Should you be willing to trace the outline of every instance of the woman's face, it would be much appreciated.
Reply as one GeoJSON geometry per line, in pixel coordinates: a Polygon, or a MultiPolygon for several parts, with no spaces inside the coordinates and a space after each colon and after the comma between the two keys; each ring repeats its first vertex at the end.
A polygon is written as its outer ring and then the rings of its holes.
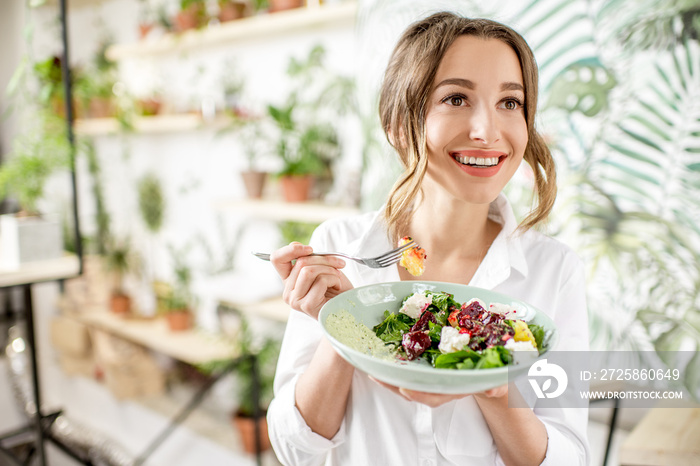
{"type": "Polygon", "coordinates": [[[457,199],[476,204],[490,203],[495,199],[520,166],[528,140],[528,134],[524,111],[525,101],[522,73],[517,55],[510,46],[497,39],[483,39],[468,35],[458,37],[448,49],[439,66],[427,106],[426,123],[428,158],[426,195],[429,195],[430,185],[441,188],[457,199]]]}

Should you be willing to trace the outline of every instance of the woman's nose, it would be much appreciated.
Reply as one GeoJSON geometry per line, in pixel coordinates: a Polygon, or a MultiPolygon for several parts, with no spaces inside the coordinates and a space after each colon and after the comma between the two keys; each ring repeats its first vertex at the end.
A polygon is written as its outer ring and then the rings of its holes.
{"type": "Polygon", "coordinates": [[[500,138],[500,131],[498,127],[498,122],[496,116],[489,109],[478,107],[472,113],[469,124],[469,136],[471,140],[487,145],[497,142],[500,138]]]}

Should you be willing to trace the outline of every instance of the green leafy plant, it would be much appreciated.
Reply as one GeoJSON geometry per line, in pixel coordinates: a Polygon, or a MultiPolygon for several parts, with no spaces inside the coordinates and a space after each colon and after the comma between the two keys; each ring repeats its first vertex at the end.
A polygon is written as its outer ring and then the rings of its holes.
{"type": "Polygon", "coordinates": [[[314,230],[318,227],[317,223],[291,221],[279,222],[279,228],[281,236],[281,243],[284,245],[288,244],[294,241],[300,242],[304,244],[308,244],[314,230]]]}
{"type": "Polygon", "coordinates": [[[139,266],[140,261],[138,256],[132,248],[130,238],[118,239],[112,238],[107,246],[106,252],[104,256],[106,269],[113,274],[114,281],[113,286],[113,292],[116,294],[125,294],[124,289],[124,278],[128,273],[137,271],[139,266]]]}
{"type": "Polygon", "coordinates": [[[173,267],[173,281],[169,285],[165,295],[162,310],[164,313],[177,312],[184,310],[191,311],[195,301],[194,296],[191,290],[192,278],[192,270],[186,260],[189,249],[188,247],[177,249],[171,245],[168,248],[171,256],[173,267]]]}
{"type": "Polygon", "coordinates": [[[278,175],[300,175],[309,174],[327,178],[332,176],[331,165],[340,153],[340,145],[336,129],[329,121],[338,121],[338,117],[355,108],[352,98],[353,81],[349,78],[327,73],[324,64],[325,49],[321,46],[314,46],[305,60],[291,59],[287,71],[293,83],[293,87],[285,102],[279,105],[268,105],[267,112],[277,131],[275,151],[284,165],[278,175]]]}
{"type": "Polygon", "coordinates": [[[138,180],[137,186],[139,205],[139,209],[143,221],[149,231],[154,234],[159,232],[162,227],[165,211],[165,198],[160,180],[153,174],[147,174],[138,180]]]}
{"type": "Polygon", "coordinates": [[[65,126],[63,120],[46,111],[39,111],[38,116],[38,129],[34,131],[27,131],[18,136],[13,142],[13,148],[7,160],[0,167],[0,198],[11,196],[15,197],[25,214],[36,215],[40,213],[38,204],[44,194],[44,188],[49,178],[59,170],[69,168],[72,151],[65,134],[65,126]]]}
{"type": "MultiPolygon", "coordinates": [[[[236,388],[234,395],[237,401],[237,414],[244,417],[253,417],[256,411],[254,391],[256,387],[254,380],[254,369],[257,373],[257,385],[259,406],[264,413],[273,397],[273,388],[275,372],[281,344],[280,339],[268,336],[257,339],[246,318],[238,310],[230,310],[238,317],[239,327],[236,335],[231,337],[235,358],[232,369],[237,381],[236,388]]],[[[205,373],[212,373],[231,368],[232,360],[214,361],[199,367],[205,373]]]]}
{"type": "Polygon", "coordinates": [[[110,40],[103,40],[100,45],[92,60],[88,66],[75,70],[75,83],[73,87],[73,93],[82,108],[87,110],[88,116],[95,117],[104,117],[111,116],[119,111],[116,105],[117,100],[113,90],[117,80],[117,72],[116,65],[106,57],[106,51],[110,44],[110,40]],[[98,105],[105,107],[101,110],[98,105]]]}
{"type": "MultiPolygon", "coordinates": [[[[280,341],[273,338],[265,338],[257,344],[254,340],[253,335],[246,320],[244,318],[241,323],[241,330],[236,343],[240,356],[255,356],[257,365],[259,397],[260,406],[265,410],[273,398],[273,386],[277,360],[279,355],[280,341]]],[[[244,357],[236,368],[235,373],[239,382],[238,401],[238,412],[244,416],[252,417],[255,412],[253,389],[254,389],[252,359],[244,357]]]]}
{"type": "Polygon", "coordinates": [[[549,1],[528,3],[516,17],[521,18],[525,33],[541,39],[532,43],[540,65],[547,102],[541,117],[550,123],[548,138],[559,162],[560,192],[551,229],[575,248],[589,266],[588,299],[593,348],[652,350],[671,367],[682,369],[687,390],[698,397],[700,382],[696,359],[672,362],[673,355],[700,350],[700,324],[697,311],[700,301],[700,230],[696,220],[700,215],[697,199],[700,188],[700,109],[687,103],[696,101],[700,93],[700,44],[698,40],[700,9],[691,2],[628,2],[608,0],[591,7],[583,2],[549,1]],[[648,49],[656,49],[651,59],[648,49]]]}

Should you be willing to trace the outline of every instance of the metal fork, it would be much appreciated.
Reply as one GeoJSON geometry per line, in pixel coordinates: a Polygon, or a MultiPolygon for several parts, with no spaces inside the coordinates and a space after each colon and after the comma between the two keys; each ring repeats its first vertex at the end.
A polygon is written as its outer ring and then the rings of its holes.
{"type": "MultiPolygon", "coordinates": [[[[410,242],[376,257],[370,258],[360,258],[351,256],[341,253],[312,253],[311,255],[325,256],[329,255],[342,257],[346,259],[354,261],[371,268],[381,268],[388,267],[398,262],[401,258],[402,252],[418,246],[412,239],[410,242]]],[[[253,252],[253,255],[263,260],[270,261],[270,254],[264,253],[253,252]]]]}

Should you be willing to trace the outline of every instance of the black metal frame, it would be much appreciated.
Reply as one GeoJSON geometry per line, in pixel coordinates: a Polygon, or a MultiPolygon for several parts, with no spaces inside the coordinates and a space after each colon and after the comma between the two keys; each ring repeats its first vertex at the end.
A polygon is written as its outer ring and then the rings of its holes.
{"type": "Polygon", "coordinates": [[[133,466],[141,466],[170,435],[196,408],[201,402],[212,387],[216,383],[224,376],[233,371],[243,362],[250,361],[252,376],[252,386],[253,403],[255,410],[253,417],[254,421],[255,447],[255,456],[257,466],[261,466],[262,462],[262,447],[259,429],[259,421],[263,410],[260,409],[258,363],[256,354],[249,354],[231,360],[222,370],[210,378],[193,396],[188,404],[176,415],[172,419],[169,423],[144,450],[135,461],[133,466]]]}
{"type": "MultiPolygon", "coordinates": [[[[612,398],[613,406],[608,428],[608,434],[604,456],[601,466],[607,466],[609,458],[612,445],[612,441],[614,436],[614,432],[617,426],[617,417],[619,413],[620,405],[621,403],[619,398],[612,398]]],[[[610,399],[606,398],[601,398],[590,401],[595,402],[610,401],[610,399]]]]}
{"type": "MultiPolygon", "coordinates": [[[[45,414],[41,410],[41,394],[37,360],[37,345],[31,289],[33,282],[14,286],[22,288],[24,296],[24,311],[27,340],[30,358],[33,398],[36,408],[36,414],[28,425],[0,436],[0,460],[8,460],[14,465],[28,465],[37,454],[40,466],[47,466],[45,442],[49,441],[66,454],[84,466],[92,466],[91,461],[83,457],[51,435],[50,427],[61,412],[45,414]],[[33,444],[24,459],[18,458],[7,448],[1,442],[29,434],[33,431],[34,437],[31,442],[24,442],[33,444]]],[[[84,266],[82,241],[78,211],[77,182],[75,163],[76,153],[74,127],[74,114],[71,75],[70,70],[67,15],[67,0],[59,0],[61,31],[63,50],[61,65],[61,70],[64,87],[67,133],[70,150],[70,170],[72,193],[73,197],[72,202],[76,254],[79,261],[79,270],[77,276],[82,275],[84,266]]],[[[239,363],[247,359],[251,361],[252,373],[256,452],[256,464],[261,466],[261,441],[258,425],[261,413],[259,402],[259,379],[256,355],[246,355],[231,361],[224,370],[210,379],[193,397],[189,403],[178,413],[135,461],[134,466],[141,466],[147,459],[190,414],[199,405],[213,385],[222,377],[236,368],[239,363]]],[[[73,277],[64,277],[58,280],[61,284],[64,279],[73,277]]]]}
{"type": "MultiPolygon", "coordinates": [[[[0,453],[20,464],[29,464],[35,452],[42,466],[46,465],[45,441],[49,440],[62,451],[83,464],[91,466],[91,463],[51,436],[49,431],[50,427],[60,413],[43,414],[41,408],[41,400],[40,379],[38,374],[36,333],[31,292],[32,283],[22,283],[14,286],[22,288],[24,297],[24,316],[26,324],[27,341],[30,358],[33,398],[36,408],[36,412],[30,425],[0,437],[1,442],[33,430],[35,435],[34,442],[34,448],[24,461],[14,457],[10,451],[0,445],[0,453]]],[[[78,276],[83,273],[83,254],[82,241],[78,211],[77,182],[75,163],[75,138],[73,129],[74,115],[71,78],[69,63],[69,47],[67,33],[68,29],[67,20],[67,0],[59,0],[63,52],[61,63],[61,70],[64,87],[66,114],[66,128],[70,151],[70,170],[72,194],[72,204],[76,254],[79,262],[78,276]]],[[[61,277],[58,281],[72,277],[61,277]]]]}

